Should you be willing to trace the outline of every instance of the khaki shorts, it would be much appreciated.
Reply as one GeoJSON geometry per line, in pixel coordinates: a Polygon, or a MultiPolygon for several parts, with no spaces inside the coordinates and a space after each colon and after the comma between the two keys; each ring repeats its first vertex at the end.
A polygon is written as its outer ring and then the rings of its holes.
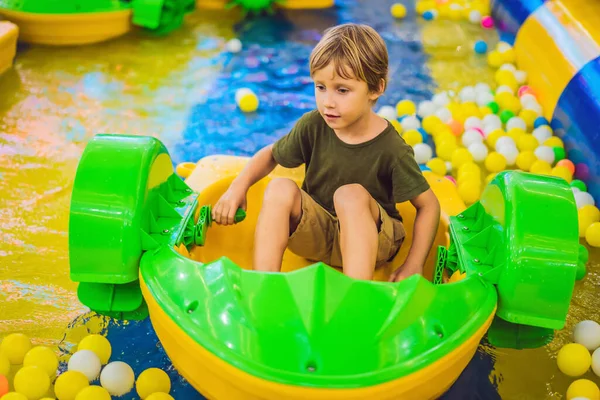
{"type": "MultiPolygon", "coordinates": [[[[338,218],[332,215],[308,195],[305,191],[301,190],[302,216],[297,228],[291,235],[288,242],[288,249],[297,255],[313,261],[321,261],[331,266],[342,267],[342,259],[340,243],[340,232],[338,218]]],[[[381,223],[378,235],[377,267],[391,260],[398,252],[406,234],[403,224],[398,220],[389,216],[383,207],[379,205],[381,223]]]]}

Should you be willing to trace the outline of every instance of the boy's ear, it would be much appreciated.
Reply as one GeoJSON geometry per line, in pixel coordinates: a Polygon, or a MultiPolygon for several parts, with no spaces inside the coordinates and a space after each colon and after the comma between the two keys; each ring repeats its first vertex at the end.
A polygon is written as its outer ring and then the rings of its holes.
{"type": "Polygon", "coordinates": [[[386,80],[382,79],[380,81],[378,90],[370,93],[370,99],[371,101],[375,101],[384,93],[385,89],[385,81],[386,80]]]}

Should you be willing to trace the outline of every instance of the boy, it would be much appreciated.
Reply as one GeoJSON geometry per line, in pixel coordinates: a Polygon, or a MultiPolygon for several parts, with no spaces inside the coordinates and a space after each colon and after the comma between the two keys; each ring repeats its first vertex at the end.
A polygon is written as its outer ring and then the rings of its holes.
{"type": "Polygon", "coordinates": [[[417,210],[413,241],[407,260],[389,279],[395,281],[420,273],[434,239],[440,216],[439,204],[414,159],[412,148],[404,142],[390,123],[373,112],[372,108],[386,88],[388,67],[387,49],[381,37],[371,28],[365,25],[345,24],[328,29],[310,56],[310,73],[314,81],[317,109],[302,116],[290,133],[256,153],[213,208],[213,218],[219,224],[230,225],[238,207],[246,207],[246,193],[252,185],[269,174],[278,164],[291,169],[305,163],[305,178],[301,190],[293,181],[281,178],[272,180],[266,190],[255,233],[254,270],[279,272],[286,247],[299,256],[343,268],[344,273],[353,278],[371,280],[376,266],[390,260],[396,255],[404,239],[405,231],[395,204],[410,200],[417,210]]]}

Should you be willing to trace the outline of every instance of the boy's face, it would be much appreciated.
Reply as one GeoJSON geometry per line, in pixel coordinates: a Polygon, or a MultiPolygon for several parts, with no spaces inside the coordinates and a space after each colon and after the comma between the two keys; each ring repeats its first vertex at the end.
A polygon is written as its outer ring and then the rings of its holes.
{"type": "Polygon", "coordinates": [[[313,75],[313,79],[315,84],[315,95],[318,110],[328,125],[335,130],[341,130],[351,125],[369,113],[374,101],[379,97],[380,93],[374,93],[369,91],[367,83],[361,80],[355,78],[350,69],[346,70],[348,75],[353,78],[347,79],[342,77],[337,74],[335,66],[332,62],[322,69],[315,71],[313,75]]]}

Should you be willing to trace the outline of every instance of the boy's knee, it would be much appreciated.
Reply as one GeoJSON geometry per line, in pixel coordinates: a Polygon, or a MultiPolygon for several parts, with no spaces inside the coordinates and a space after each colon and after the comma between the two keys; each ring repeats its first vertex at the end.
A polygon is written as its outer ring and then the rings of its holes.
{"type": "Polygon", "coordinates": [[[296,200],[300,200],[300,190],[294,181],[286,178],[275,178],[268,184],[264,195],[263,204],[267,204],[270,206],[283,206],[291,208],[296,200]]]}
{"type": "Polygon", "coordinates": [[[339,187],[334,193],[333,200],[335,209],[338,214],[348,210],[359,208],[369,207],[371,199],[371,197],[367,190],[361,184],[350,184],[339,187]]]}

